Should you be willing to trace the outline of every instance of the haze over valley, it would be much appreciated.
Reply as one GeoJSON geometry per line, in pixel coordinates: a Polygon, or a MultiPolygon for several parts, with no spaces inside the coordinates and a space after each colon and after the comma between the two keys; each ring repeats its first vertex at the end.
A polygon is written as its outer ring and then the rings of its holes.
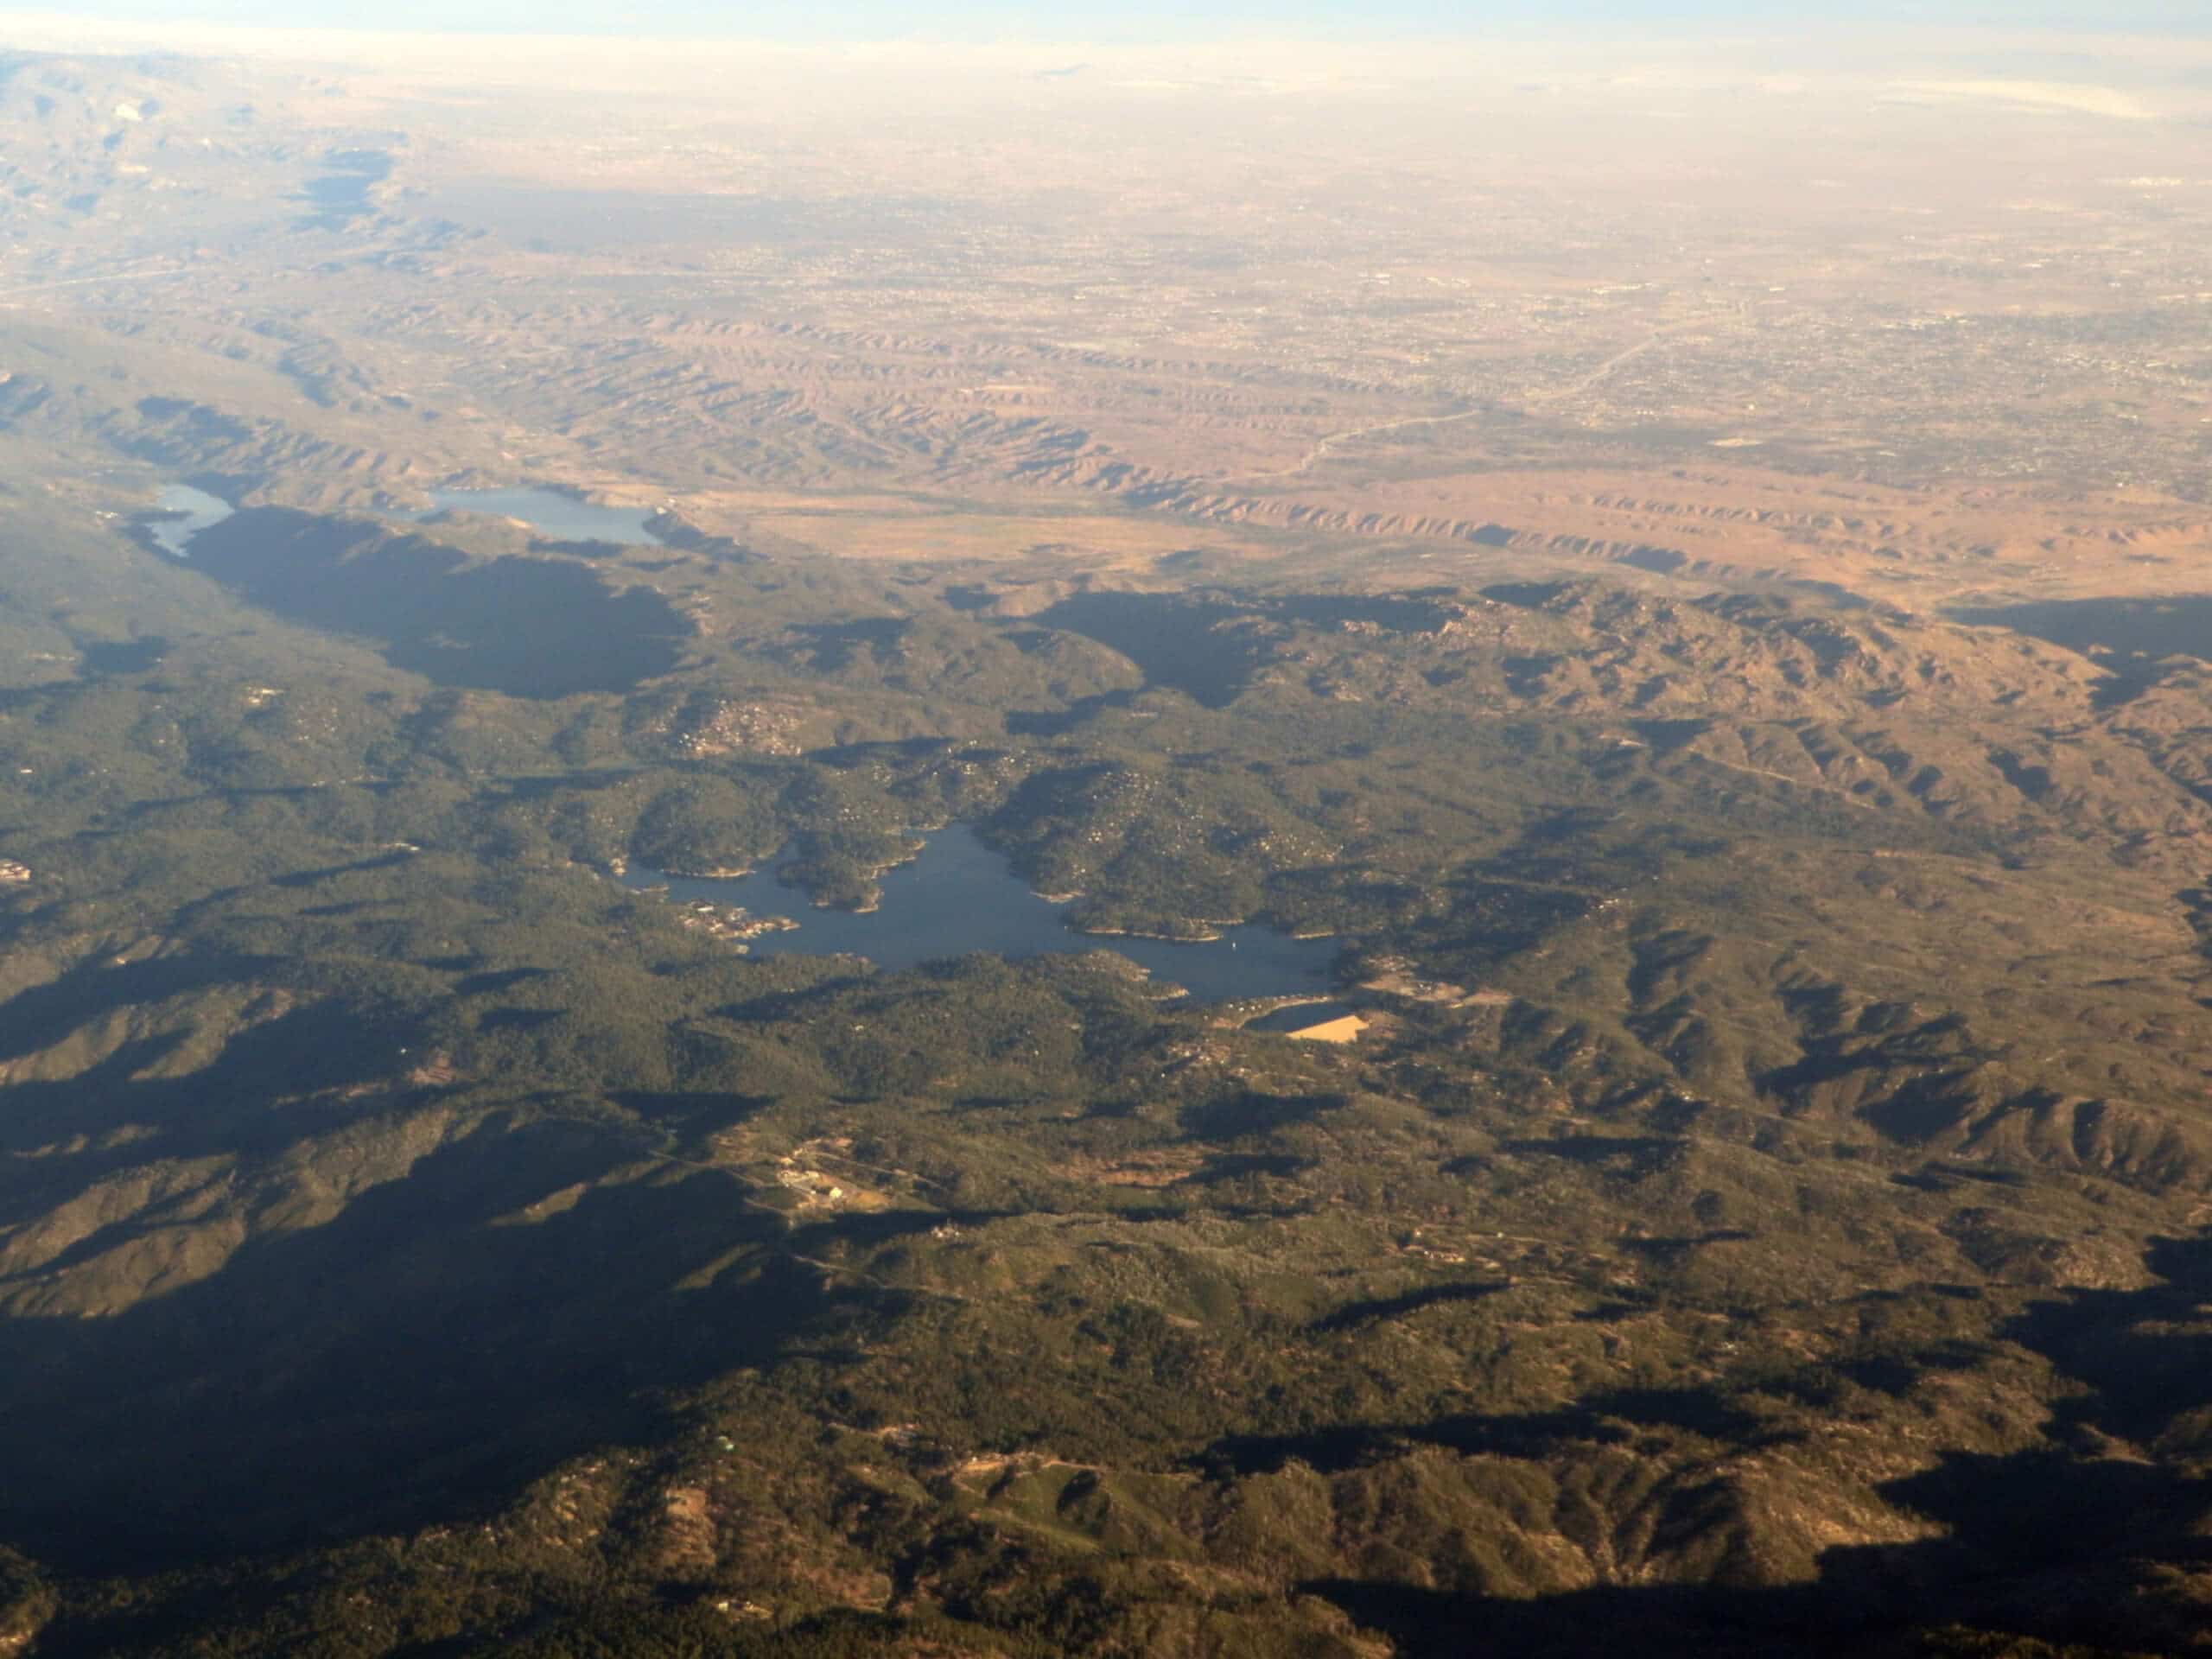
{"type": "Polygon", "coordinates": [[[2212,1645],[2212,41],[2183,20],[1620,22],[1563,36],[1541,23],[1107,26],[1073,45],[960,13],[893,40],[393,33],[178,22],[118,8],[0,17],[0,1654],[1583,1656],[2113,1659],[2212,1645]]]}

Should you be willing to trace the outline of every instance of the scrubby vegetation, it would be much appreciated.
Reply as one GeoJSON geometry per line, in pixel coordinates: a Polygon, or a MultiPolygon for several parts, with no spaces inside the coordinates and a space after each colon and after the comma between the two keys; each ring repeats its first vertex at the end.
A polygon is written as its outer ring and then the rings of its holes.
{"type": "Polygon", "coordinates": [[[2212,1178],[2200,1052],[2207,808],[2188,781],[2196,731],[2153,704],[2098,712],[2078,659],[2015,639],[1891,614],[1649,596],[1600,584],[1365,596],[1274,585],[1001,608],[1020,573],[464,548],[657,588],[702,621],[669,674],[557,696],[430,683],[379,639],[302,632],[218,580],[56,523],[4,549],[10,581],[51,582],[51,550],[77,561],[67,653],[26,607],[0,613],[17,680],[0,704],[0,1413],[16,1427],[0,1519],[0,1637],[44,1654],[1314,1653],[1588,1652],[2034,1655],[2171,1651],[2204,1628],[2202,1194],[2212,1178]],[[957,817],[1096,927],[1177,933],[1245,918],[1344,936],[1345,985],[1375,1024],[1347,1050],[1241,1030],[1230,1011],[1168,1001],[1113,955],[946,961],[893,976],[849,960],[738,955],[610,870],[747,868],[774,853],[817,901],[860,906],[920,832],[957,817]],[[99,654],[158,623],[159,653],[99,654]]]}

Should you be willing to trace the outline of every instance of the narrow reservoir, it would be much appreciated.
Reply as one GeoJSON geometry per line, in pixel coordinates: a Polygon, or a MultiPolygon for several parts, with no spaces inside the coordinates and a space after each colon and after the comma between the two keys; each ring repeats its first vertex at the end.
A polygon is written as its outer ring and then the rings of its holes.
{"type": "Polygon", "coordinates": [[[404,516],[418,522],[445,511],[466,512],[520,521],[549,540],[564,543],[602,543],[625,546],[664,546],[647,526],[654,515],[652,509],[600,506],[556,490],[531,486],[485,489],[431,490],[432,509],[404,516]]]}

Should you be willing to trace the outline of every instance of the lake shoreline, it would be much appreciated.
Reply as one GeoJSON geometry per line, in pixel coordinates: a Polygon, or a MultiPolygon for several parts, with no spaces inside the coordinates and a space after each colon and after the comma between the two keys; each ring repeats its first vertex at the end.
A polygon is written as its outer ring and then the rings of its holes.
{"type": "Polygon", "coordinates": [[[1335,994],[1333,936],[1300,938],[1261,924],[1229,918],[1198,918],[1192,934],[1077,925],[1066,915],[1068,905],[1033,891],[1002,855],[982,841],[971,826],[957,823],[922,832],[908,855],[876,871],[876,893],[858,906],[822,906],[780,879],[786,855],[779,851],[737,876],[684,874],[632,865],[615,877],[634,892],[655,891],[677,907],[703,903],[760,917],[785,916],[796,925],[758,940],[753,955],[858,956],[892,971],[963,955],[986,954],[1015,959],[1109,951],[1160,983],[1207,1004],[1255,996],[1314,1000],[1335,994]]]}

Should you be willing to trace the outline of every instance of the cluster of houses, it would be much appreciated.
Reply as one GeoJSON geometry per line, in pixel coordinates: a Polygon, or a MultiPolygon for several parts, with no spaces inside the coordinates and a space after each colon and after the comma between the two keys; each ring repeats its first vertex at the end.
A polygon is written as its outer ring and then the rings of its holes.
{"type": "Polygon", "coordinates": [[[770,933],[794,930],[799,924],[787,918],[755,915],[741,906],[720,906],[702,900],[683,906],[683,925],[721,940],[746,942],[770,933]]]}

